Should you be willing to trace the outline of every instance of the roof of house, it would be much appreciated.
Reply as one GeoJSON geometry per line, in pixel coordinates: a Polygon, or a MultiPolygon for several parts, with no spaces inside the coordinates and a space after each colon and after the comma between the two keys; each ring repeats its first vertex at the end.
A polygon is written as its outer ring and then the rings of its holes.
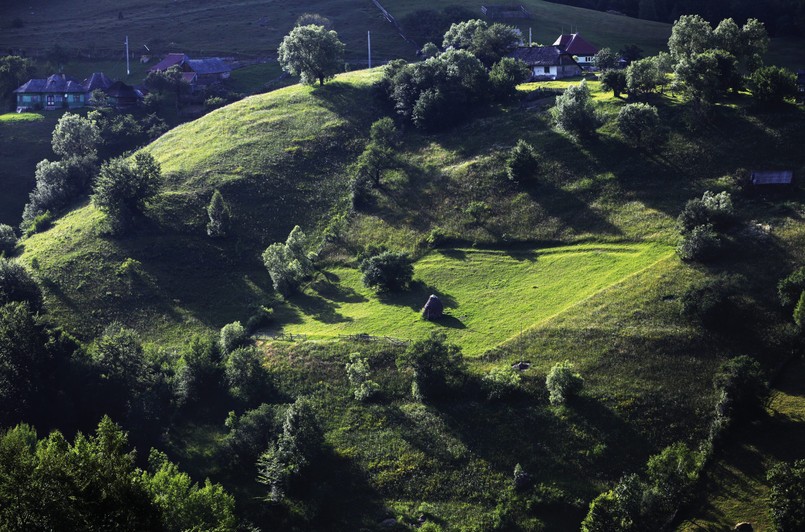
{"type": "Polygon", "coordinates": [[[553,44],[553,46],[557,46],[569,53],[576,56],[591,56],[596,54],[599,50],[599,49],[587,41],[577,33],[572,34],[561,34],[553,44]]]}
{"type": "Polygon", "coordinates": [[[751,175],[751,183],[755,185],[791,184],[793,177],[793,171],[788,170],[786,171],[753,171],[751,175]]]}
{"type": "Polygon", "coordinates": [[[182,53],[169,53],[163,60],[159,62],[155,65],[148,69],[149,72],[159,71],[163,71],[173,66],[181,65],[185,62],[189,60],[189,58],[186,54],[182,53]]]}
{"type": "Polygon", "coordinates": [[[555,46],[533,46],[531,47],[519,47],[509,54],[510,57],[521,60],[531,67],[538,66],[556,66],[575,63],[571,55],[555,46]]]}
{"type": "Polygon", "coordinates": [[[214,58],[194,59],[189,59],[186,63],[190,69],[200,75],[204,75],[217,74],[229,72],[232,70],[231,66],[221,58],[213,57],[214,58]]]}
{"type": "Polygon", "coordinates": [[[83,93],[87,91],[82,84],[76,79],[62,74],[54,74],[46,79],[32,79],[27,82],[14,91],[14,93],[83,93]]]}
{"type": "Polygon", "coordinates": [[[95,72],[88,78],[84,80],[82,84],[87,92],[91,92],[97,89],[101,89],[104,90],[109,88],[113,83],[111,79],[101,72],[95,72]]]}
{"type": "Polygon", "coordinates": [[[182,78],[184,82],[191,83],[191,84],[195,82],[197,78],[197,74],[194,72],[183,72],[182,74],[182,78]]]}
{"type": "Polygon", "coordinates": [[[116,81],[106,90],[106,94],[111,97],[118,98],[139,98],[140,96],[137,91],[133,87],[126,84],[121,81],[116,81]]]}

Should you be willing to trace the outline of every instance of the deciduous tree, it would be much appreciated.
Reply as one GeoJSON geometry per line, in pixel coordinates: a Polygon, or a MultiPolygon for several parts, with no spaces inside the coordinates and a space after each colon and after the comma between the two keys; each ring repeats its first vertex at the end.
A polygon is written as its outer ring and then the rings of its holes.
{"type": "Polygon", "coordinates": [[[296,26],[283,40],[278,49],[278,60],[283,69],[292,74],[300,76],[303,83],[313,84],[317,81],[322,85],[342,69],[345,45],[339,40],[336,32],[319,25],[296,26]]]}

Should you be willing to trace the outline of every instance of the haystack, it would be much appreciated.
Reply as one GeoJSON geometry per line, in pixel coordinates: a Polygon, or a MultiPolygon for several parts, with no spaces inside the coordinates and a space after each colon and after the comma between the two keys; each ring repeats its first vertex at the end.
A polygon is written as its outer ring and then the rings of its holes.
{"type": "Polygon", "coordinates": [[[431,295],[422,310],[422,315],[424,319],[429,320],[440,319],[443,315],[444,307],[440,299],[435,295],[431,295]]]}

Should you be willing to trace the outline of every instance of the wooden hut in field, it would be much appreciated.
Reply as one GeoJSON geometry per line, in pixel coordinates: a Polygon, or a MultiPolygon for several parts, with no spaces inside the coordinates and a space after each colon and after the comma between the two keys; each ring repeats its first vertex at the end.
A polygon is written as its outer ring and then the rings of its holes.
{"type": "Polygon", "coordinates": [[[429,320],[433,320],[441,318],[443,316],[444,308],[443,304],[439,298],[435,295],[431,295],[422,310],[422,315],[424,319],[429,320]]]}

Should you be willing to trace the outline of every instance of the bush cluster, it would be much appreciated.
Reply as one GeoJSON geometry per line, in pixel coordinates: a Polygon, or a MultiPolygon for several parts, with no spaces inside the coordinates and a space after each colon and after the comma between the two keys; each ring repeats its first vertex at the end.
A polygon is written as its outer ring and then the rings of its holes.
{"type": "Polygon", "coordinates": [[[413,278],[413,263],[406,253],[401,252],[383,251],[381,253],[368,257],[361,261],[359,268],[363,276],[364,285],[382,292],[390,292],[407,290],[413,278]]]}
{"type": "Polygon", "coordinates": [[[284,243],[274,243],[267,248],[262,255],[262,260],[271,277],[274,289],[284,296],[288,296],[298,289],[302,282],[313,273],[315,255],[307,253],[308,241],[306,236],[299,226],[295,226],[284,243]]]}

